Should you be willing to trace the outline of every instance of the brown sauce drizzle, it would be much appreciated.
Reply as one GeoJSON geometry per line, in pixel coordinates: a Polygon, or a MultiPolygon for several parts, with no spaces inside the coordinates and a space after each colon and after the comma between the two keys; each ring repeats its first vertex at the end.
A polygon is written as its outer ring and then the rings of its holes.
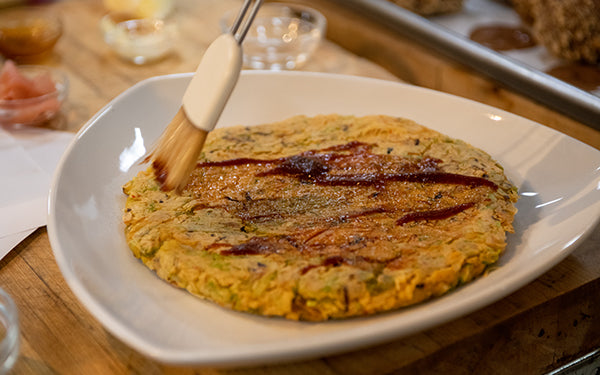
{"type": "Polygon", "coordinates": [[[279,165],[272,169],[264,172],[258,173],[257,176],[280,175],[294,176],[305,181],[310,181],[316,184],[333,186],[380,185],[390,182],[444,183],[445,184],[456,184],[472,186],[486,186],[497,189],[497,185],[491,181],[484,178],[456,174],[437,171],[432,171],[431,162],[425,162],[426,168],[415,164],[411,165],[406,169],[418,170],[422,170],[417,172],[399,173],[375,173],[353,174],[328,174],[329,167],[317,159],[310,157],[299,155],[286,158],[279,165]]]}
{"type": "Polygon", "coordinates": [[[574,63],[568,63],[570,64],[560,65],[552,68],[547,71],[548,74],[566,82],[585,91],[592,91],[600,88],[600,65],[590,65],[574,63]]]}
{"type": "Polygon", "coordinates": [[[319,158],[301,155],[295,155],[284,159],[277,167],[269,171],[257,174],[258,176],[277,175],[286,175],[297,176],[303,179],[317,179],[327,174],[329,167],[319,158]]]}
{"type": "Polygon", "coordinates": [[[166,181],[167,175],[167,171],[164,164],[159,162],[155,159],[152,164],[153,168],[155,172],[155,177],[161,186],[164,186],[166,181]]]}
{"type": "Polygon", "coordinates": [[[337,267],[345,263],[346,260],[343,257],[339,256],[333,256],[326,258],[322,263],[323,266],[330,266],[337,267]]]}
{"type": "Polygon", "coordinates": [[[439,220],[448,218],[453,216],[469,208],[473,207],[476,204],[471,202],[470,203],[460,204],[455,206],[442,209],[413,212],[406,214],[396,221],[396,225],[402,225],[409,222],[425,220],[439,220]]]}
{"type": "Polygon", "coordinates": [[[287,237],[278,238],[260,237],[253,237],[247,242],[235,245],[228,249],[220,252],[221,255],[249,255],[270,254],[283,252],[286,247],[295,247],[291,238],[287,237]]]}
{"type": "Polygon", "coordinates": [[[271,253],[276,252],[271,250],[278,250],[273,246],[271,246],[267,243],[259,243],[251,240],[248,242],[239,244],[232,247],[226,250],[223,250],[219,253],[222,255],[235,255],[239,256],[246,255],[250,255],[267,254],[271,253]]]}
{"type": "Polygon", "coordinates": [[[334,267],[338,267],[345,263],[349,262],[341,256],[337,256],[332,256],[328,257],[325,259],[319,264],[309,265],[303,268],[300,272],[301,276],[305,274],[309,271],[314,268],[331,266],[334,267]]]}
{"type": "Polygon", "coordinates": [[[373,145],[358,141],[352,141],[345,144],[337,145],[325,148],[321,151],[350,151],[354,150],[356,152],[367,152],[372,149],[373,145]]]}
{"type": "Polygon", "coordinates": [[[309,265],[301,269],[300,274],[303,275],[305,274],[312,269],[315,268],[322,266],[321,264],[317,264],[313,265],[309,265]]]}
{"type": "Polygon", "coordinates": [[[296,177],[304,181],[310,181],[316,184],[334,186],[346,186],[365,185],[376,186],[391,182],[407,182],[457,184],[472,186],[487,186],[497,190],[497,185],[491,181],[484,178],[456,174],[439,171],[437,166],[440,160],[431,158],[413,161],[403,166],[403,173],[374,173],[352,174],[329,174],[330,167],[327,163],[354,157],[358,155],[374,157],[382,156],[368,153],[372,145],[354,141],[346,144],[331,147],[321,150],[314,150],[287,157],[272,159],[239,158],[226,160],[199,163],[197,167],[223,167],[253,164],[258,165],[264,165],[277,164],[274,168],[257,174],[258,177],[273,175],[284,175],[296,177]],[[318,153],[322,151],[354,151],[353,154],[318,153]]]}
{"type": "MultiPolygon", "coordinates": [[[[471,187],[483,186],[496,190],[498,186],[486,178],[443,172],[439,167],[441,160],[433,158],[412,159],[396,156],[374,154],[370,152],[373,146],[359,142],[351,142],[321,150],[314,150],[287,157],[268,159],[239,158],[221,161],[199,163],[198,168],[225,167],[244,165],[260,165],[254,176],[287,176],[316,185],[337,186],[374,186],[379,189],[391,182],[410,182],[426,184],[437,184],[460,185],[471,187]],[[344,173],[348,167],[352,167],[353,173],[344,173]]],[[[359,211],[342,214],[334,220],[323,218],[326,223],[342,222],[367,215],[400,213],[400,218],[396,220],[396,225],[401,226],[410,222],[428,220],[440,220],[452,217],[476,205],[478,202],[469,202],[439,209],[413,211],[384,206],[359,209],[359,211]]],[[[298,252],[311,251],[305,241],[293,236],[282,235],[274,237],[252,237],[246,242],[223,249],[218,253],[228,256],[264,255],[284,253],[290,251],[298,252]]],[[[342,264],[373,263],[375,259],[347,259],[338,255],[328,257],[319,265],[307,266],[302,272],[306,272],[312,268],[320,266],[338,266],[342,264]]],[[[252,219],[277,216],[277,212],[259,213],[259,216],[243,211],[242,219],[252,219]]],[[[228,200],[243,205],[244,203],[232,198],[224,197],[228,200]]]]}
{"type": "Polygon", "coordinates": [[[361,256],[349,257],[345,257],[338,255],[334,255],[328,257],[321,261],[321,263],[308,265],[301,269],[300,274],[303,275],[312,269],[322,267],[338,267],[344,265],[356,266],[367,265],[374,265],[388,263],[392,262],[398,259],[398,257],[385,261],[380,261],[367,257],[361,256]]]}
{"type": "Polygon", "coordinates": [[[374,146],[362,142],[352,141],[345,144],[338,145],[322,149],[323,150],[310,150],[297,155],[286,157],[271,159],[241,158],[230,159],[221,161],[212,161],[202,162],[197,164],[198,167],[221,167],[247,165],[252,164],[259,165],[266,164],[264,165],[279,163],[292,163],[291,159],[297,158],[301,156],[310,157],[310,156],[324,160],[342,156],[343,157],[345,155],[333,154],[319,154],[320,152],[329,151],[353,151],[358,154],[366,153],[374,146]]]}
{"type": "Polygon", "coordinates": [[[470,39],[480,44],[497,51],[503,51],[528,48],[537,45],[535,40],[528,30],[522,27],[517,27],[501,25],[487,25],[475,28],[470,34],[470,39]]]}

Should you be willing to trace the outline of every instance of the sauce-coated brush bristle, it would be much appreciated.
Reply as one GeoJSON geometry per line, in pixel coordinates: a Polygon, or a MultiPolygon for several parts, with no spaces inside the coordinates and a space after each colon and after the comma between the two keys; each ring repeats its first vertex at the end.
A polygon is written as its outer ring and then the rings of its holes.
{"type": "Polygon", "coordinates": [[[188,120],[182,107],[169,124],[162,135],[155,150],[148,157],[153,159],[152,164],[155,171],[155,175],[161,186],[164,191],[172,190],[181,191],[185,186],[201,152],[207,135],[207,132],[196,127],[188,120]]]}
{"type": "Polygon", "coordinates": [[[160,138],[156,148],[145,160],[153,160],[152,164],[155,170],[155,175],[163,190],[174,190],[180,193],[185,186],[196,163],[205,141],[208,132],[214,128],[221,114],[238,79],[243,61],[241,44],[263,0],[244,0],[242,7],[231,28],[230,32],[223,34],[213,41],[206,51],[182,98],[182,106],[160,138]]]}

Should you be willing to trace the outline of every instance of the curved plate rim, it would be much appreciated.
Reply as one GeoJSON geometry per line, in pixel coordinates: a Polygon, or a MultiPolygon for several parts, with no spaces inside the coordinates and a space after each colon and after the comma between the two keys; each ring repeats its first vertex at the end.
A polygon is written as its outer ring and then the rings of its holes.
{"type": "MultiPolygon", "coordinates": [[[[427,319],[413,319],[410,324],[397,325],[405,310],[388,313],[384,323],[370,324],[370,318],[357,318],[364,322],[341,334],[322,337],[317,340],[291,341],[283,343],[257,344],[245,347],[237,347],[235,352],[217,349],[211,350],[205,347],[183,351],[149,343],[120,321],[82,284],[71,263],[61,241],[61,236],[57,229],[57,193],[67,160],[71,157],[74,148],[117,102],[154,84],[164,81],[187,79],[191,78],[191,72],[149,78],[129,88],[110,102],[84,125],[65,152],[54,175],[48,203],[48,233],[55,257],[64,278],[76,296],[98,321],[115,336],[143,354],[165,363],[192,365],[224,365],[228,366],[262,364],[327,355],[367,346],[402,337],[447,322],[483,307],[504,297],[530,282],[562,260],[585,239],[598,222],[600,210],[597,206],[590,215],[595,217],[586,226],[581,227],[577,236],[564,240],[567,245],[542,259],[527,269],[523,268],[503,279],[503,283],[485,293],[463,298],[465,303],[444,309],[444,315],[433,313],[424,314],[427,319]]],[[[499,109],[448,94],[406,84],[369,78],[322,73],[243,71],[241,80],[251,77],[262,79],[276,76],[287,77],[293,80],[313,79],[349,82],[356,84],[390,86],[409,92],[420,92],[443,101],[450,101],[466,108],[474,108],[496,114],[509,121],[518,121],[521,125],[579,142],[553,130],[499,109]]],[[[427,305],[438,305],[441,300],[426,302],[427,305]]],[[[577,147],[592,148],[582,143],[577,147]]],[[[318,324],[337,324],[335,321],[318,324]]]]}

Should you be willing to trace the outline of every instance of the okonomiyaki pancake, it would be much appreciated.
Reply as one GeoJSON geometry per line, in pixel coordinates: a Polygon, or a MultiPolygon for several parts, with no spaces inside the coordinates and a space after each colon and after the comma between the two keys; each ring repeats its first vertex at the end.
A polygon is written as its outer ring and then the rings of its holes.
{"type": "Polygon", "coordinates": [[[498,260],[506,246],[506,232],[511,232],[518,191],[506,177],[502,167],[483,151],[406,119],[383,116],[358,117],[335,115],[299,116],[272,124],[219,128],[210,133],[201,156],[188,184],[180,194],[162,190],[151,167],[123,186],[127,199],[124,211],[125,234],[131,251],[162,279],[195,295],[232,309],[262,315],[316,321],[367,315],[399,308],[442,295],[480,275],[498,260]]]}

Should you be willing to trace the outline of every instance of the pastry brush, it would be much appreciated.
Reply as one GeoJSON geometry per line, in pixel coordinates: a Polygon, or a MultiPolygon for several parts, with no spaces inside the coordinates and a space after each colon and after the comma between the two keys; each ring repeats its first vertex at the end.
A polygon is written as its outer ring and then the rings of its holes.
{"type": "Polygon", "coordinates": [[[263,0],[245,0],[240,11],[228,33],[223,34],[213,41],[205,53],[183,96],[182,105],[159,139],[156,147],[145,160],[152,160],[155,175],[164,191],[172,190],[181,191],[186,184],[202,150],[207,135],[215,126],[237,82],[242,67],[242,49],[241,44],[263,0]]]}

